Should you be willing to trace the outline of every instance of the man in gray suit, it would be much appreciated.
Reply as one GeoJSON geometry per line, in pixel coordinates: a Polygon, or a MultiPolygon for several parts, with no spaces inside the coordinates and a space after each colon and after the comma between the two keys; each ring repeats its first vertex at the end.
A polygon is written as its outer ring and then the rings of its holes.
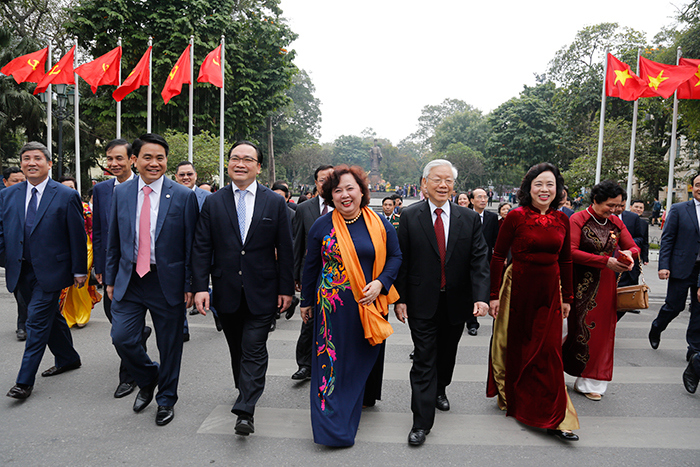
{"type": "Polygon", "coordinates": [[[192,163],[188,161],[182,161],[177,165],[175,177],[177,182],[193,190],[197,198],[199,210],[201,211],[205,198],[211,194],[211,192],[202,189],[196,186],[197,177],[197,173],[192,163]]]}

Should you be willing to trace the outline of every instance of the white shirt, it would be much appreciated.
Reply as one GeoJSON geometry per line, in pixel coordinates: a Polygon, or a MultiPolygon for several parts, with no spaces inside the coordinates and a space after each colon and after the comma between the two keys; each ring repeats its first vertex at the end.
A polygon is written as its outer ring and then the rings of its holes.
{"type": "MultiPolygon", "coordinates": [[[[257,193],[257,182],[253,182],[248,187],[244,188],[247,192],[243,200],[245,203],[245,225],[243,241],[245,241],[245,237],[247,236],[252,220],[255,202],[255,198],[257,193]]],[[[242,190],[233,183],[234,193],[234,200],[237,206],[240,201],[242,190]]]]}
{"type": "MultiPolygon", "coordinates": [[[[115,189],[118,185],[122,183],[116,178],[114,180],[114,184],[113,189],[115,189]]],[[[130,177],[124,182],[123,183],[125,183],[131,180],[136,177],[136,174],[132,172],[130,177]]]]}
{"type": "MultiPolygon", "coordinates": [[[[163,185],[163,175],[158,180],[148,185],[153,191],[149,194],[150,204],[150,241],[151,245],[150,252],[150,264],[156,264],[155,253],[155,233],[158,215],[159,203],[163,185]]],[[[134,259],[138,258],[139,232],[139,223],[141,211],[144,199],[143,187],[147,185],[140,176],[138,182],[137,208],[135,221],[134,254],[134,259]]]]}
{"type": "Polygon", "coordinates": [[[31,198],[32,194],[32,188],[37,187],[37,212],[41,201],[41,199],[48,183],[49,177],[47,176],[44,180],[37,185],[36,186],[32,185],[28,180],[27,183],[27,187],[25,199],[25,218],[26,220],[26,215],[31,198]]]}
{"type": "Polygon", "coordinates": [[[327,206],[327,212],[329,212],[333,211],[334,208],[328,205],[326,205],[324,198],[320,196],[317,196],[319,204],[319,213],[323,213],[323,210],[324,206],[327,206]]]}
{"type": "Polygon", "coordinates": [[[440,207],[443,211],[441,214],[441,218],[443,222],[444,231],[445,235],[445,247],[447,247],[448,243],[449,224],[450,214],[450,203],[446,202],[441,206],[437,206],[431,202],[433,201],[428,200],[431,211],[433,225],[437,219],[437,215],[434,210],[440,207]]]}

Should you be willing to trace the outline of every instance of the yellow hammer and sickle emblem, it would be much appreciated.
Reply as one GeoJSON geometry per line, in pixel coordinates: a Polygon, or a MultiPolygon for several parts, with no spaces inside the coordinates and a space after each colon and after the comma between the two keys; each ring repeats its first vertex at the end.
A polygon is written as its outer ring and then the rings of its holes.
{"type": "Polygon", "coordinates": [[[213,59],[212,57],[212,61],[215,65],[220,66],[220,64],[217,60],[215,56],[213,59]]]}
{"type": "Polygon", "coordinates": [[[58,67],[58,65],[56,65],[50,70],[49,75],[56,75],[60,73],[62,71],[56,67],[58,67]]]}
{"type": "Polygon", "coordinates": [[[111,65],[107,64],[103,63],[102,66],[103,72],[106,72],[110,66],[111,65]]]}
{"type": "Polygon", "coordinates": [[[35,70],[39,63],[39,60],[32,60],[30,59],[26,62],[33,68],[31,69],[35,70]]]}
{"type": "Polygon", "coordinates": [[[173,80],[176,73],[179,67],[180,66],[176,65],[175,66],[169,75],[170,80],[173,80]]]}

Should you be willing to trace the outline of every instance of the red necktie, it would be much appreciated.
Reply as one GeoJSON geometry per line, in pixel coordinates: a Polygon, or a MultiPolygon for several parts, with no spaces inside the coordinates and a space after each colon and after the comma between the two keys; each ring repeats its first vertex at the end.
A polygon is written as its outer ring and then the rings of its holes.
{"type": "Polygon", "coordinates": [[[441,289],[444,289],[446,287],[445,264],[446,249],[445,242],[445,235],[443,222],[441,216],[443,210],[440,208],[436,208],[435,213],[437,217],[434,224],[434,228],[437,239],[438,250],[440,255],[441,269],[441,289]]]}
{"type": "Polygon", "coordinates": [[[323,209],[321,213],[322,216],[326,214],[327,214],[328,210],[328,204],[327,206],[324,202],[323,207],[323,209]]]}
{"type": "Polygon", "coordinates": [[[143,189],[144,196],[139,221],[139,236],[136,271],[140,278],[144,276],[150,271],[150,250],[151,246],[150,231],[150,217],[151,213],[150,202],[150,194],[152,190],[149,186],[144,186],[143,189]]]}

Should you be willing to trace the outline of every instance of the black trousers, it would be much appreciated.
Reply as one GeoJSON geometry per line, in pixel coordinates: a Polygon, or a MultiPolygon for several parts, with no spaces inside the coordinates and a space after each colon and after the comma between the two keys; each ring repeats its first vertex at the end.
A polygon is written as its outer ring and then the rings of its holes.
{"type": "Polygon", "coordinates": [[[659,332],[664,331],[670,322],[680,314],[685,308],[688,292],[690,292],[690,318],[686,335],[686,339],[688,344],[688,348],[696,352],[700,352],[700,304],[697,298],[698,282],[698,278],[700,271],[700,263],[696,263],[690,276],[685,279],[679,279],[669,278],[667,292],[664,304],[659,311],[657,317],[652,324],[659,332]]]}
{"type": "MultiPolygon", "coordinates": [[[[136,381],[129,373],[124,363],[120,358],[119,377],[119,384],[125,383],[132,384],[136,381]]],[[[105,290],[103,297],[103,301],[104,311],[107,318],[110,323],[112,323],[112,319],[111,306],[112,302],[105,290]]],[[[147,336],[149,335],[144,332],[142,339],[142,344],[143,348],[147,353],[147,336]]]]}
{"type": "Polygon", "coordinates": [[[300,333],[297,343],[296,350],[296,361],[300,369],[303,368],[311,369],[312,349],[314,326],[313,315],[306,324],[302,321],[300,333]]]}

